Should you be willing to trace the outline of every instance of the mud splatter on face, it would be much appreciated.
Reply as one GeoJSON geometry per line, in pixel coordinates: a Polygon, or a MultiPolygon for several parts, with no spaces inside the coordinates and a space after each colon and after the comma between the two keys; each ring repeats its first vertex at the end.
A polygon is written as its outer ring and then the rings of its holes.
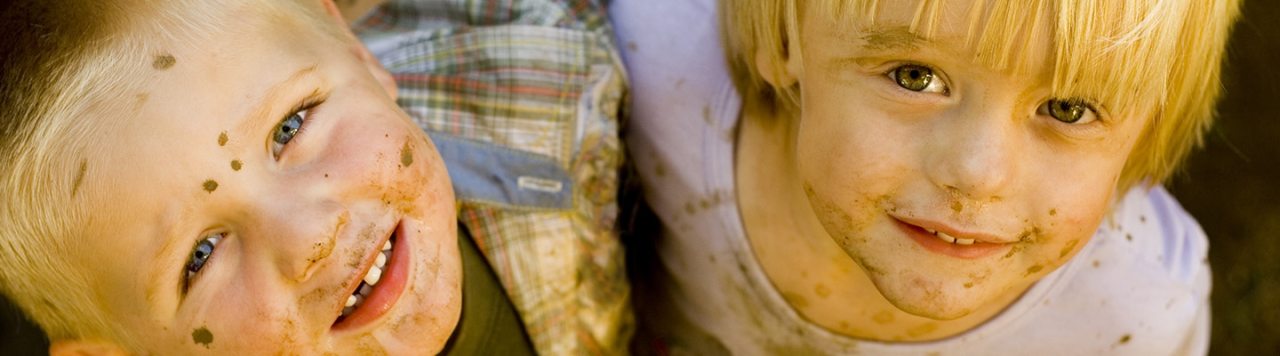
{"type": "Polygon", "coordinates": [[[967,289],[970,288],[971,288],[975,285],[974,284],[973,282],[967,282],[965,283],[964,283],[963,287],[967,289]]]}
{"type": "Polygon", "coordinates": [[[1129,334],[1124,334],[1118,341],[1118,343],[1122,345],[1127,343],[1131,340],[1132,336],[1129,334]]]}
{"type": "Polygon", "coordinates": [[[886,310],[882,310],[873,315],[873,321],[879,324],[888,324],[893,322],[895,318],[894,314],[890,311],[886,310]]]}
{"type": "Polygon", "coordinates": [[[203,182],[203,189],[207,192],[211,193],[215,191],[218,187],[219,185],[216,181],[212,180],[207,180],[203,182]]]}
{"type": "Polygon", "coordinates": [[[193,342],[208,348],[213,341],[214,337],[212,333],[205,327],[201,327],[193,330],[192,335],[193,342]]]}
{"type": "Polygon", "coordinates": [[[1028,268],[1024,276],[1029,276],[1042,270],[1043,266],[1038,264],[1032,266],[1028,268]]]}
{"type": "Polygon", "coordinates": [[[1074,239],[1067,243],[1067,245],[1061,250],[1059,258],[1063,258],[1067,256],[1077,245],[1079,243],[1079,239],[1074,239]]]}
{"type": "Polygon", "coordinates": [[[825,298],[830,296],[831,292],[830,288],[820,283],[816,285],[814,290],[816,295],[817,295],[821,298],[825,298]]]}
{"type": "Polygon", "coordinates": [[[242,168],[242,162],[238,160],[232,160],[230,164],[230,166],[233,170],[234,171],[240,171],[242,168]]]}
{"type": "Polygon", "coordinates": [[[407,167],[411,166],[414,160],[413,155],[413,149],[409,142],[406,141],[403,146],[401,150],[400,162],[402,167],[407,167]]]}
{"type": "Polygon", "coordinates": [[[951,203],[951,208],[954,212],[959,213],[963,211],[963,204],[962,204],[958,201],[951,203]]]}
{"type": "Polygon", "coordinates": [[[84,177],[87,171],[87,159],[82,159],[79,166],[78,171],[74,179],[73,184],[71,195],[73,198],[77,195],[80,188],[83,182],[84,177]]]}
{"type": "Polygon", "coordinates": [[[172,67],[176,64],[176,58],[170,54],[166,53],[162,53],[155,56],[152,65],[154,69],[161,70],[166,70],[172,67]]]}
{"type": "Polygon", "coordinates": [[[1052,209],[1049,211],[1049,215],[1051,216],[1055,216],[1056,214],[1056,209],[1052,209]]]}
{"type": "Polygon", "coordinates": [[[217,141],[219,146],[225,146],[226,144],[229,140],[229,138],[226,132],[224,131],[219,134],[217,141]]]}

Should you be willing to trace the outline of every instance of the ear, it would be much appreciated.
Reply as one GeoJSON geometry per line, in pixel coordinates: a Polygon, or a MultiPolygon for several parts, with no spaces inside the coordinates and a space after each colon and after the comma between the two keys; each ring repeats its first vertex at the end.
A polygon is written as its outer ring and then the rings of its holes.
{"type": "Polygon", "coordinates": [[[117,355],[121,356],[129,354],[120,347],[113,343],[100,341],[82,340],[60,340],[52,343],[49,349],[50,356],[64,356],[81,355],[85,356],[94,355],[117,355]]]}
{"type": "Polygon", "coordinates": [[[331,0],[320,0],[326,12],[336,24],[351,41],[350,49],[354,55],[358,58],[370,73],[374,77],[387,93],[389,97],[393,99],[397,97],[398,89],[391,75],[354,34],[336,4],[331,0]]]}
{"type": "Polygon", "coordinates": [[[787,88],[797,83],[801,67],[801,61],[797,41],[793,41],[783,38],[785,50],[781,56],[782,62],[780,67],[774,60],[773,54],[766,48],[757,48],[754,59],[756,66],[764,80],[775,88],[787,88]]]}

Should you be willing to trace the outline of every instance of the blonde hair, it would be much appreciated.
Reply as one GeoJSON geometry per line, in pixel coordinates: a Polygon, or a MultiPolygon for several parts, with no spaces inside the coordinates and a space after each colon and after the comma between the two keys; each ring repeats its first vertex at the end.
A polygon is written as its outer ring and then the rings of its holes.
{"type": "Polygon", "coordinates": [[[86,238],[84,228],[94,215],[87,205],[90,193],[79,188],[94,171],[80,158],[94,141],[97,128],[112,124],[95,112],[110,112],[131,102],[123,96],[142,85],[138,74],[164,64],[158,43],[193,46],[207,35],[247,22],[236,9],[251,8],[271,16],[260,21],[315,25],[317,29],[346,40],[336,26],[318,24],[332,22],[317,8],[301,6],[301,2],[264,0],[245,4],[229,1],[65,1],[19,0],[0,11],[0,67],[6,68],[0,75],[0,198],[0,292],[7,296],[53,340],[88,339],[115,341],[132,350],[131,334],[114,323],[86,271],[102,266],[87,266],[78,258],[92,252],[79,247],[86,238]]]}
{"type": "MultiPolygon", "coordinates": [[[[1050,35],[1054,95],[1060,97],[1092,97],[1120,112],[1136,113],[1148,108],[1154,111],[1118,180],[1117,189],[1127,189],[1137,184],[1157,184],[1171,176],[1193,147],[1199,146],[1214,117],[1214,106],[1220,94],[1221,66],[1230,29],[1238,15],[1239,0],[1043,0],[1009,1],[976,0],[970,10],[965,42],[974,50],[974,61],[999,70],[1021,68],[1030,56],[1017,56],[1018,45],[1044,32],[1050,35]]],[[[797,87],[773,87],[761,73],[783,73],[788,55],[788,41],[800,39],[799,23],[806,16],[830,16],[834,20],[874,24],[880,0],[721,0],[720,13],[726,53],[734,80],[746,103],[790,115],[798,114],[797,87]],[[757,67],[757,54],[767,53],[766,68],[757,67]],[[803,13],[807,2],[818,12],[803,13]]],[[[919,0],[909,32],[927,39],[933,38],[945,0],[919,0]]]]}

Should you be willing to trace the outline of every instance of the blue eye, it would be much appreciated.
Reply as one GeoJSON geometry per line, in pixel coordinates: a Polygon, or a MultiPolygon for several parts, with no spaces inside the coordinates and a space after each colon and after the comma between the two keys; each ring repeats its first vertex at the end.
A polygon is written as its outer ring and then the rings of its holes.
{"type": "Polygon", "coordinates": [[[185,280],[189,283],[203,268],[212,254],[217,244],[224,236],[221,234],[215,234],[204,238],[197,243],[190,255],[185,267],[185,280]]]}
{"type": "Polygon", "coordinates": [[[295,112],[280,122],[273,131],[272,142],[273,140],[272,148],[273,154],[278,157],[283,148],[297,135],[301,132],[304,123],[308,114],[307,110],[300,110],[295,112]]]}

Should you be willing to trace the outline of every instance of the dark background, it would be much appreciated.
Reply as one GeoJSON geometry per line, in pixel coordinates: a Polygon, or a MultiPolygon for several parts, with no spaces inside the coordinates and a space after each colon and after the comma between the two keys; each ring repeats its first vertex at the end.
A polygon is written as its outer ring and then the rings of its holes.
{"type": "MultiPolygon", "coordinates": [[[[1199,220],[1211,241],[1210,259],[1214,274],[1212,355],[1251,355],[1274,354],[1280,350],[1280,186],[1280,120],[1280,0],[1245,0],[1244,17],[1234,30],[1224,81],[1227,92],[1219,106],[1220,118],[1214,129],[1206,138],[1206,147],[1192,156],[1184,172],[1173,179],[1169,187],[1189,212],[1199,220]]],[[[45,347],[42,335],[33,332],[7,302],[0,300],[0,355],[42,353],[45,347]]]]}
{"type": "Polygon", "coordinates": [[[1193,155],[1181,175],[1172,180],[1171,190],[1189,212],[1199,220],[1210,240],[1209,256],[1213,272],[1213,324],[1211,353],[1218,355],[1274,355],[1280,352],[1280,141],[1280,76],[1280,0],[1245,0],[1242,20],[1234,30],[1224,81],[1227,94],[1219,105],[1220,120],[1206,139],[1205,149],[1193,155]]]}

